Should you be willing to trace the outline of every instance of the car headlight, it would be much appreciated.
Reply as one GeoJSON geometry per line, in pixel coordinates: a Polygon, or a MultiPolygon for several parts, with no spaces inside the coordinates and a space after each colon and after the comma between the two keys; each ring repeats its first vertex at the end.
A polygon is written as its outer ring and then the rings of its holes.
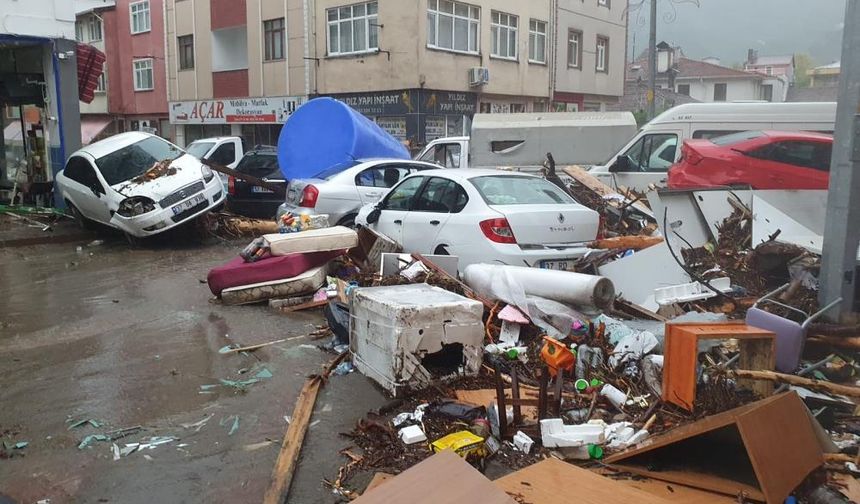
{"type": "Polygon", "coordinates": [[[118,214],[124,217],[132,217],[144,214],[154,210],[155,208],[155,203],[151,198],[140,196],[134,196],[125,199],[121,202],[117,211],[118,214]]]}
{"type": "Polygon", "coordinates": [[[215,176],[213,171],[207,166],[206,165],[202,165],[201,170],[204,180],[207,183],[211,181],[214,177],[215,176]]]}

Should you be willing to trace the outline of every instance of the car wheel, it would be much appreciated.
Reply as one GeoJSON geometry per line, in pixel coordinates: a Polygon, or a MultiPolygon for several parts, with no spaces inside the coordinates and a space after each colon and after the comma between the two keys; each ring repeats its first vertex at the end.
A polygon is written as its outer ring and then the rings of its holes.
{"type": "Polygon", "coordinates": [[[83,216],[76,206],[67,200],[66,201],[67,205],[76,223],[80,229],[86,230],[90,230],[94,229],[93,222],[83,216]]]}
{"type": "Polygon", "coordinates": [[[434,255],[439,255],[446,256],[450,255],[450,254],[444,245],[438,245],[434,251],[434,255]]]}
{"type": "Polygon", "coordinates": [[[352,229],[356,229],[356,224],[355,220],[357,216],[356,214],[350,214],[340,220],[337,224],[339,226],[344,226],[352,229]]]}

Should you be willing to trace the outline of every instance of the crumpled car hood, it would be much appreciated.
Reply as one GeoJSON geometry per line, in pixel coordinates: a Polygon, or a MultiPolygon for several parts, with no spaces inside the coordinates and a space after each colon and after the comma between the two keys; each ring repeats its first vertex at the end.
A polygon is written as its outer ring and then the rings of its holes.
{"type": "Polygon", "coordinates": [[[138,181],[141,177],[119,183],[110,187],[125,197],[138,196],[148,197],[157,202],[181,188],[203,179],[201,169],[202,163],[192,155],[185,154],[170,163],[167,173],[151,180],[138,181]]]}

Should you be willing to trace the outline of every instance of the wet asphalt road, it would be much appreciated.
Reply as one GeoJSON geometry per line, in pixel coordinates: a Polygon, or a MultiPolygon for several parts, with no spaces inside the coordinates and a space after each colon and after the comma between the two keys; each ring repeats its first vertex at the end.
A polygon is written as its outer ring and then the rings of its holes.
{"type": "MultiPolygon", "coordinates": [[[[109,238],[107,243],[77,251],[75,243],[0,250],[0,441],[29,441],[16,457],[0,460],[0,495],[24,504],[50,498],[50,503],[142,503],[259,502],[267,487],[286,424],[306,375],[317,371],[332,356],[314,347],[325,342],[301,337],[245,355],[221,355],[217,350],[231,343],[246,345],[307,334],[324,322],[319,312],[279,315],[262,306],[227,307],[212,303],[204,280],[209,269],[232,258],[244,243],[170,246],[164,244],[131,250],[123,241],[109,238]],[[96,442],[84,450],[76,447],[84,436],[140,425],[144,430],[116,442],[120,447],[150,436],[176,436],[179,440],[114,460],[110,443],[96,442]],[[227,387],[200,388],[221,379],[246,380],[265,366],[274,376],[252,385],[244,392],[227,387]],[[101,427],[84,426],[70,430],[68,419],[96,419],[101,427]],[[210,418],[199,430],[181,426],[210,418]],[[238,416],[238,430],[229,435],[238,416]]],[[[348,431],[362,414],[386,402],[380,391],[362,375],[334,377],[319,396],[288,502],[325,503],[338,501],[321,481],[335,476],[344,459],[336,453],[348,444],[336,433],[348,431]]]]}

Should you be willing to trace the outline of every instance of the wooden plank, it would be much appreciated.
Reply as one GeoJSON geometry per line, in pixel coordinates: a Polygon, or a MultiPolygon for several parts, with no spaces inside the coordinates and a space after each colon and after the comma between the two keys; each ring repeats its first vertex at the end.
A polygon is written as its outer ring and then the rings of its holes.
{"type": "Polygon", "coordinates": [[[615,302],[615,310],[628,316],[650,320],[653,320],[661,322],[669,322],[670,319],[666,317],[635,304],[624,299],[618,298],[615,302]]]}
{"type": "Polygon", "coordinates": [[[622,484],[592,472],[553,458],[549,458],[496,480],[494,484],[519,501],[531,504],[567,504],[573,502],[580,504],[603,504],[615,502],[623,502],[641,504],[666,504],[670,501],[622,484]]]}
{"type": "Polygon", "coordinates": [[[357,504],[385,504],[398,503],[421,504],[456,503],[517,504],[504,491],[495,485],[453,451],[445,450],[432,456],[383,484],[367,492],[353,502],[357,504]]]}
{"type": "Polygon", "coordinates": [[[263,499],[264,504],[282,504],[287,496],[309,422],[322,381],[319,377],[313,377],[306,382],[298,397],[295,408],[276,463],[272,475],[272,479],[263,499]]]}
{"type": "Polygon", "coordinates": [[[327,300],[313,301],[293,306],[284,306],[278,309],[283,313],[288,313],[310,309],[322,307],[328,304],[329,301],[327,300]]]}
{"type": "Polygon", "coordinates": [[[348,356],[350,352],[343,352],[327,364],[321,374],[312,376],[307,380],[299,395],[272,474],[272,478],[263,500],[263,504],[282,504],[288,495],[290,486],[310,420],[319,391],[334,368],[348,356]]]}
{"type": "Polygon", "coordinates": [[[641,250],[663,242],[663,238],[659,236],[654,236],[635,235],[631,236],[621,236],[598,240],[589,243],[587,247],[591,248],[604,250],[617,249],[625,249],[641,250]]]}
{"type": "Polygon", "coordinates": [[[852,397],[860,397],[860,387],[849,386],[812,379],[770,371],[748,370],[728,370],[729,374],[739,378],[744,378],[754,380],[760,380],[779,383],[783,383],[834,394],[852,397]]]}
{"type": "MultiPolygon", "coordinates": [[[[618,483],[642,491],[671,502],[687,504],[737,504],[738,500],[734,497],[707,491],[684,485],[662,481],[651,478],[611,478],[618,483]]],[[[618,473],[608,468],[599,468],[592,471],[604,476],[608,476],[618,473]]]]}

